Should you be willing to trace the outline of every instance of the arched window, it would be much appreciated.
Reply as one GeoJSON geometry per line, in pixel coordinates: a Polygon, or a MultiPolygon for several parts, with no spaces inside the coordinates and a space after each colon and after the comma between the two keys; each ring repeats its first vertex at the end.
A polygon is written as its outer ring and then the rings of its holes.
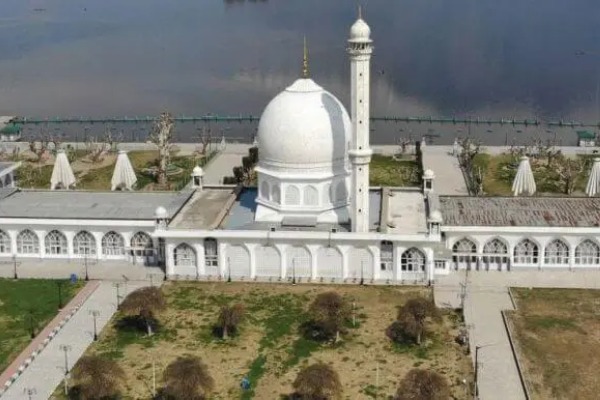
{"type": "Polygon", "coordinates": [[[272,187],[272,202],[279,204],[280,204],[281,200],[281,192],[280,188],[278,184],[274,184],[272,187]]]}
{"type": "Polygon", "coordinates": [[[46,235],[45,240],[45,248],[46,254],[57,255],[66,254],[68,253],[67,244],[67,240],[64,234],[56,230],[53,230],[46,235]]]}
{"type": "Polygon", "coordinates": [[[467,238],[463,238],[455,243],[452,248],[453,256],[453,261],[456,265],[457,268],[471,268],[472,264],[477,263],[477,255],[476,257],[477,249],[476,244],[467,238]]]}
{"type": "Polygon", "coordinates": [[[269,183],[265,181],[264,180],[261,184],[260,191],[261,198],[265,200],[269,200],[269,183]]]}
{"type": "Polygon", "coordinates": [[[73,250],[74,254],[79,255],[96,255],[96,241],[94,237],[90,232],[86,231],[79,231],[75,236],[73,240],[73,250]]]}
{"type": "Polygon", "coordinates": [[[335,198],[336,202],[341,202],[346,200],[347,198],[347,192],[346,185],[344,181],[340,181],[337,185],[336,190],[336,196],[335,198]]]}
{"type": "Polygon", "coordinates": [[[508,261],[508,250],[506,244],[499,239],[496,238],[489,241],[484,245],[483,252],[483,262],[487,264],[494,262],[507,263],[508,261]]]}
{"type": "Polygon", "coordinates": [[[310,206],[317,206],[319,202],[319,197],[317,189],[313,186],[306,186],[304,189],[304,204],[310,206]]]}
{"type": "Polygon", "coordinates": [[[175,266],[196,266],[197,263],[196,258],[196,253],[194,249],[189,245],[185,243],[180,243],[174,250],[174,260],[175,266]]]}
{"type": "Polygon", "coordinates": [[[323,188],[323,190],[322,194],[323,198],[322,201],[324,205],[328,205],[332,203],[331,190],[331,184],[327,183],[323,188]]]}
{"type": "Polygon", "coordinates": [[[539,250],[537,244],[528,239],[524,239],[516,245],[514,252],[514,262],[517,264],[538,264],[539,250]]]}
{"type": "Polygon", "coordinates": [[[139,256],[151,255],[153,252],[153,242],[151,236],[144,232],[137,232],[132,238],[130,243],[132,255],[139,256]]]}
{"type": "Polygon", "coordinates": [[[300,193],[299,188],[293,185],[291,185],[286,188],[285,193],[285,204],[288,205],[299,205],[300,203],[300,193]]]}
{"type": "Polygon", "coordinates": [[[35,233],[30,230],[24,230],[19,233],[17,237],[17,253],[22,254],[39,254],[39,241],[38,237],[35,233]]]}
{"type": "Polygon", "coordinates": [[[600,247],[594,242],[588,239],[582,242],[576,247],[575,252],[575,263],[582,265],[596,265],[600,264],[600,247]]]}
{"type": "Polygon", "coordinates": [[[204,241],[205,265],[209,267],[217,267],[219,263],[218,246],[217,240],[213,238],[206,238],[204,241]]]}
{"type": "Polygon", "coordinates": [[[393,271],[394,260],[393,243],[390,241],[382,241],[380,244],[380,249],[381,271],[393,271]]]}
{"type": "Polygon", "coordinates": [[[11,243],[9,235],[5,232],[1,230],[0,231],[0,253],[4,254],[9,253],[11,253],[11,243]]]}
{"type": "Polygon", "coordinates": [[[546,246],[544,256],[544,263],[548,265],[562,265],[569,264],[569,249],[567,244],[560,240],[556,239],[551,242],[546,246]]]}
{"type": "Polygon", "coordinates": [[[113,256],[118,255],[120,256],[124,254],[124,239],[118,232],[110,231],[103,236],[102,241],[102,251],[103,255],[113,256]]]}
{"type": "Polygon", "coordinates": [[[423,252],[416,248],[410,248],[403,253],[401,257],[401,270],[403,271],[420,272],[425,270],[425,256],[423,252]]]}

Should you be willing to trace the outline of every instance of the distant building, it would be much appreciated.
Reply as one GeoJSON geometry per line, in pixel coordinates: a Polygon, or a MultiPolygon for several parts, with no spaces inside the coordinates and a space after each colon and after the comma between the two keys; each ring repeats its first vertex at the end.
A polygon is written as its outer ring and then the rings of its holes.
{"type": "Polygon", "coordinates": [[[593,132],[582,130],[576,132],[578,137],[578,146],[581,147],[595,147],[596,145],[596,134],[593,132]]]}
{"type": "Polygon", "coordinates": [[[0,142],[10,142],[17,141],[21,139],[22,126],[17,122],[19,118],[12,116],[0,116],[0,142]]]}

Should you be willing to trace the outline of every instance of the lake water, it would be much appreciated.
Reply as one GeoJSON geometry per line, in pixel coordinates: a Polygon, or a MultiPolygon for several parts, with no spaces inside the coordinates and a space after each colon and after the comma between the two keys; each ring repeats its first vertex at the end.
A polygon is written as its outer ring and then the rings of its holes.
{"type": "MultiPolygon", "coordinates": [[[[0,5],[0,115],[42,116],[69,115],[101,116],[156,115],[166,108],[175,114],[259,114],[270,99],[300,75],[303,38],[305,34],[309,44],[311,77],[348,104],[349,88],[349,64],[345,49],[348,30],[356,16],[356,0],[87,0],[1,0],[0,5]]],[[[375,49],[372,64],[372,115],[425,115],[568,119],[598,122],[600,79],[600,3],[596,0],[363,0],[365,20],[371,25],[375,49]]],[[[374,123],[373,142],[392,142],[398,135],[442,135],[441,141],[469,132],[500,144],[510,138],[539,134],[572,140],[572,130],[539,128],[508,129],[499,128],[374,123]]],[[[233,136],[252,137],[253,126],[220,126],[218,130],[233,136]]],[[[126,138],[142,135],[144,128],[123,127],[126,138]]],[[[189,137],[195,128],[182,128],[182,137],[189,137]]]]}

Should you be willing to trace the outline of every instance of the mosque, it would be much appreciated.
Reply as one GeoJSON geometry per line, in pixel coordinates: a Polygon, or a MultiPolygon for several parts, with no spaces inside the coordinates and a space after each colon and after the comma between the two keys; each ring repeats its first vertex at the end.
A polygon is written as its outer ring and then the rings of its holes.
{"type": "MultiPolygon", "coordinates": [[[[309,78],[306,56],[303,75],[278,95],[265,107],[258,128],[259,161],[256,169],[258,184],[256,189],[203,185],[203,171],[196,167],[190,187],[179,192],[135,192],[131,191],[91,192],[72,190],[21,190],[11,181],[0,190],[0,260],[72,260],[93,259],[99,262],[118,262],[163,266],[168,278],[180,279],[354,283],[428,283],[457,269],[515,271],[523,269],[600,268],[600,199],[592,197],[493,197],[441,196],[436,193],[434,171],[424,170],[421,188],[369,187],[369,166],[372,154],[369,142],[370,59],[373,49],[370,28],[360,16],[351,28],[347,47],[351,70],[351,94],[350,115],[338,99],[309,78]]],[[[120,152],[112,188],[129,188],[132,178],[126,153],[120,152]]],[[[52,187],[68,189],[75,179],[66,167],[53,174],[52,187]]],[[[528,189],[527,179],[519,180],[522,187],[528,189]]]]}

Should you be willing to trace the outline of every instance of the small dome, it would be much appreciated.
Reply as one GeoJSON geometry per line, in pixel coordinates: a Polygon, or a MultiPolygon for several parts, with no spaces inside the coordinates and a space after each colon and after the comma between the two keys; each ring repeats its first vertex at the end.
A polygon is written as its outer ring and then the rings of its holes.
{"type": "Polygon", "coordinates": [[[203,176],[204,174],[203,169],[199,166],[195,166],[197,167],[194,167],[192,172],[192,176],[203,176]]]}
{"type": "Polygon", "coordinates": [[[435,175],[434,176],[434,172],[430,169],[428,169],[424,171],[423,178],[426,179],[433,179],[435,175]]]}
{"type": "Polygon", "coordinates": [[[160,206],[156,208],[155,213],[155,218],[158,219],[164,219],[168,217],[167,211],[164,207],[160,206]]]}
{"type": "Polygon", "coordinates": [[[280,170],[308,170],[316,172],[324,169],[331,170],[332,166],[345,166],[347,159],[347,146],[351,139],[351,122],[346,110],[339,100],[310,79],[299,79],[269,102],[260,119],[258,130],[259,158],[259,167],[280,170]]]}
{"type": "Polygon", "coordinates": [[[350,32],[350,42],[371,42],[370,38],[371,32],[370,28],[366,22],[360,17],[351,27],[350,32]]]}
{"type": "Polygon", "coordinates": [[[438,210],[433,210],[435,211],[431,212],[429,219],[430,222],[439,223],[443,222],[443,220],[441,212],[438,210]]]}

